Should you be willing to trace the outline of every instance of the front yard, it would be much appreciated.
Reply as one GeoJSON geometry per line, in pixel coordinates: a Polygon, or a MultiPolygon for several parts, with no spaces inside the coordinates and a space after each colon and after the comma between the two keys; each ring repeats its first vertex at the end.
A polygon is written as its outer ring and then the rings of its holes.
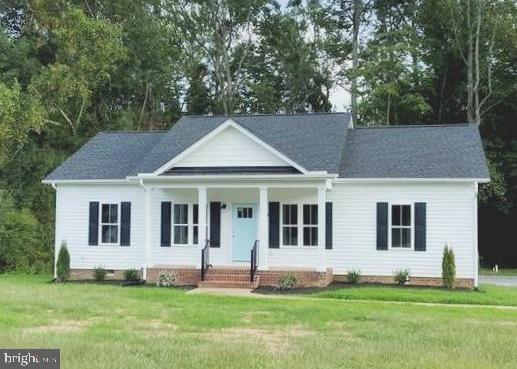
{"type": "MultiPolygon", "coordinates": [[[[350,368],[515,368],[517,361],[517,308],[391,303],[372,301],[345,301],[338,299],[298,298],[251,298],[186,294],[183,290],[84,284],[57,285],[48,283],[49,277],[17,276],[0,276],[0,347],[38,347],[61,348],[62,368],[350,368]]],[[[517,305],[515,290],[491,287],[483,293],[458,291],[458,296],[469,295],[473,299],[509,294],[503,305],[517,305]]],[[[379,295],[412,292],[395,288],[370,287],[331,291],[327,293],[355,293],[355,299],[375,294],[379,295]]]]}

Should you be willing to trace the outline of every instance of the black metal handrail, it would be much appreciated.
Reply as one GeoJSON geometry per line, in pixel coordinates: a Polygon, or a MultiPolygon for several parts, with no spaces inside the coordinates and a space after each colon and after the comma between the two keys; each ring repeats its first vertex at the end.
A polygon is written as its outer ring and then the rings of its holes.
{"type": "Polygon", "coordinates": [[[256,240],[251,250],[250,267],[250,282],[253,283],[258,266],[258,252],[259,240],[256,240]]]}
{"type": "Polygon", "coordinates": [[[204,247],[201,252],[201,281],[204,281],[206,272],[209,269],[210,265],[209,261],[210,241],[206,239],[206,243],[204,247]]]}

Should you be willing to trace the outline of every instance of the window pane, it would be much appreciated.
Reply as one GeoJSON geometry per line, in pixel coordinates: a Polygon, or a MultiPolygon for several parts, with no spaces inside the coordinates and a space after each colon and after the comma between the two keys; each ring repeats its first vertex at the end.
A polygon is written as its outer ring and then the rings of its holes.
{"type": "Polygon", "coordinates": [[[311,224],[310,221],[310,220],[311,214],[310,216],[311,210],[310,205],[303,205],[303,224],[311,224]]]}
{"type": "Polygon", "coordinates": [[[175,226],[174,229],[174,244],[187,244],[188,242],[188,226],[175,226]]]}
{"type": "Polygon", "coordinates": [[[312,237],[311,241],[311,245],[316,246],[314,245],[318,245],[318,228],[314,227],[312,228],[311,237],[312,237]]]}
{"type": "Polygon", "coordinates": [[[193,206],[193,222],[194,224],[198,224],[198,206],[199,205],[195,204],[193,206]]]}
{"type": "Polygon", "coordinates": [[[410,237],[411,233],[411,229],[409,228],[403,228],[405,229],[401,229],[402,238],[401,242],[401,246],[405,248],[410,248],[411,246],[411,241],[410,237]]]}
{"type": "Polygon", "coordinates": [[[411,224],[411,208],[409,205],[406,205],[402,206],[402,224],[406,226],[410,226],[411,224]]]}
{"type": "Polygon", "coordinates": [[[109,221],[109,205],[107,204],[103,204],[102,207],[102,216],[101,214],[102,223],[108,223],[109,221]]]}
{"type": "Polygon", "coordinates": [[[102,243],[108,243],[109,241],[109,226],[102,226],[102,232],[101,230],[102,236],[102,243]]]}
{"type": "Polygon", "coordinates": [[[248,209],[248,218],[253,218],[253,214],[252,210],[253,210],[251,207],[246,209],[248,209]]]}
{"type": "Polygon", "coordinates": [[[401,245],[401,235],[400,228],[393,228],[392,231],[392,247],[400,247],[401,245]]]}
{"type": "Polygon", "coordinates": [[[242,218],[243,216],[243,210],[240,206],[237,210],[237,216],[238,218],[242,218]]]}
{"type": "Polygon", "coordinates": [[[290,245],[290,238],[289,227],[283,227],[283,245],[290,245]]]}
{"type": "Polygon", "coordinates": [[[194,226],[193,229],[193,243],[196,244],[198,243],[198,226],[194,226]]]}
{"type": "Polygon", "coordinates": [[[110,205],[110,209],[109,222],[112,223],[117,223],[118,219],[118,208],[117,204],[112,204],[110,205]]]}
{"type": "Polygon", "coordinates": [[[298,245],[298,228],[296,227],[290,227],[289,230],[290,228],[291,245],[298,245]]]}
{"type": "Polygon", "coordinates": [[[289,217],[289,206],[287,205],[283,205],[282,208],[282,223],[285,224],[290,224],[288,223],[289,217]]]}
{"type": "Polygon", "coordinates": [[[290,205],[290,224],[296,225],[298,222],[297,215],[297,205],[290,205]]]}
{"type": "Polygon", "coordinates": [[[400,225],[401,223],[400,215],[401,209],[400,211],[401,206],[397,205],[393,205],[392,208],[392,225],[400,225]]]}
{"type": "Polygon", "coordinates": [[[318,224],[318,206],[316,205],[311,205],[311,224],[316,225],[318,224]]]}
{"type": "Polygon", "coordinates": [[[304,227],[303,230],[303,244],[307,246],[311,245],[311,228],[309,227],[304,227]]]}
{"type": "Polygon", "coordinates": [[[109,226],[110,228],[110,243],[117,243],[118,241],[118,226],[109,226]]]}
{"type": "Polygon", "coordinates": [[[177,224],[187,224],[188,222],[188,205],[184,204],[175,204],[174,207],[174,223],[177,224]]]}

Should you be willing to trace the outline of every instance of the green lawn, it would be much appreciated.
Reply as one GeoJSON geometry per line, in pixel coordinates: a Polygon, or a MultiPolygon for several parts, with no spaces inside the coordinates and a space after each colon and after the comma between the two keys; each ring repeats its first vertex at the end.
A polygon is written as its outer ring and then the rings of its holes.
{"type": "Polygon", "coordinates": [[[497,273],[490,268],[480,268],[480,274],[483,275],[489,275],[508,276],[517,276],[517,269],[504,268],[500,268],[497,273]]]}
{"type": "Polygon", "coordinates": [[[48,284],[48,277],[11,276],[0,276],[0,347],[37,347],[62,348],[62,368],[359,368],[515,368],[517,361],[517,308],[445,306],[358,301],[310,298],[255,298],[191,295],[182,290],[85,284],[48,284]]]}
{"type": "Polygon", "coordinates": [[[482,285],[478,291],[470,290],[451,290],[436,288],[401,287],[391,286],[363,285],[355,285],[333,290],[326,291],[314,294],[315,297],[321,297],[348,300],[394,301],[411,302],[423,302],[453,304],[494,305],[498,305],[517,306],[517,288],[513,288],[488,285],[482,285]]]}

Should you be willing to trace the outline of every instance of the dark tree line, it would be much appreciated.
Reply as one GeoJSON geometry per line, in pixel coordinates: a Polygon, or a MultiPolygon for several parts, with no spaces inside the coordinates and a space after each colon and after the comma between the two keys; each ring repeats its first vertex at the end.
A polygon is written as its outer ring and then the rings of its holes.
{"type": "Polygon", "coordinates": [[[0,270],[48,271],[52,258],[54,215],[53,190],[40,182],[42,178],[97,132],[103,130],[148,130],[167,129],[183,114],[282,113],[331,111],[330,92],[337,86],[350,91],[354,119],[359,125],[469,122],[480,125],[493,181],[480,189],[480,249],[485,262],[517,265],[517,249],[512,232],[517,212],[517,6],[513,0],[297,0],[282,5],[272,0],[5,0],[0,3],[0,270]]]}

